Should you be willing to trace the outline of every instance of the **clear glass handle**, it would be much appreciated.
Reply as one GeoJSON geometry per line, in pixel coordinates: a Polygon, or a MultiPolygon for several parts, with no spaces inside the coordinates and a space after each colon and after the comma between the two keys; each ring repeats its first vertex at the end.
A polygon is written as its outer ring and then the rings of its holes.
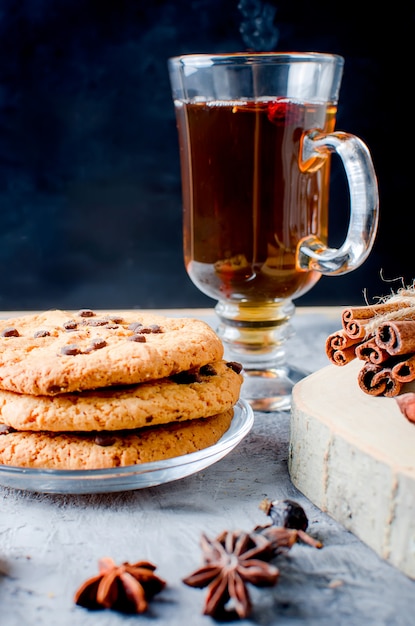
{"type": "Polygon", "coordinates": [[[300,243],[298,250],[298,264],[301,269],[318,271],[324,274],[344,274],[355,269],[365,261],[369,254],[373,245],[378,223],[379,201],[377,180],[369,150],[362,140],[353,135],[341,131],[326,134],[316,131],[311,131],[303,135],[302,146],[302,162],[300,166],[303,171],[312,171],[321,166],[331,153],[336,153],[340,158],[345,170],[350,192],[350,212],[349,225],[345,240],[340,248],[330,248],[315,236],[306,237],[300,243]]]}

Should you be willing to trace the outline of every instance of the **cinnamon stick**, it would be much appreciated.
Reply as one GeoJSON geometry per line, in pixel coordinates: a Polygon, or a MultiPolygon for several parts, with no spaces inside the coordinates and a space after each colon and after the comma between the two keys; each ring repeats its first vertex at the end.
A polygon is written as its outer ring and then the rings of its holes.
{"type": "MultiPolygon", "coordinates": [[[[366,326],[378,316],[385,315],[395,311],[399,311],[403,308],[410,307],[410,303],[399,301],[388,301],[383,303],[361,307],[350,307],[343,310],[342,315],[342,325],[345,331],[351,338],[362,339],[366,338],[366,326]]],[[[415,320],[415,314],[411,313],[410,318],[415,320]]]]}
{"type": "Polygon", "coordinates": [[[415,380],[415,353],[406,359],[402,360],[393,366],[392,371],[394,378],[401,383],[410,382],[415,380]]]}
{"type": "Polygon", "coordinates": [[[374,337],[373,337],[359,344],[355,348],[355,354],[358,359],[365,361],[371,362],[376,364],[380,364],[384,362],[390,358],[390,354],[384,349],[377,344],[374,337]]]}
{"type": "Polygon", "coordinates": [[[381,348],[385,350],[391,355],[398,354],[407,354],[415,352],[415,320],[403,320],[393,322],[391,321],[380,324],[376,331],[375,338],[376,344],[381,348]]]}
{"type": "Polygon", "coordinates": [[[392,374],[392,368],[367,362],[363,367],[358,374],[358,383],[360,388],[367,394],[375,396],[381,396],[393,397],[399,394],[403,384],[392,374]]]}
{"type": "Polygon", "coordinates": [[[341,366],[346,364],[356,358],[355,350],[355,346],[359,344],[359,340],[353,340],[347,335],[343,329],[340,329],[327,337],[325,346],[326,354],[331,362],[336,365],[341,366]]]}
{"type": "Polygon", "coordinates": [[[371,307],[363,307],[361,308],[351,308],[345,309],[342,313],[342,325],[345,332],[350,338],[358,340],[364,340],[366,333],[365,326],[372,318],[374,314],[368,310],[371,307]]]}

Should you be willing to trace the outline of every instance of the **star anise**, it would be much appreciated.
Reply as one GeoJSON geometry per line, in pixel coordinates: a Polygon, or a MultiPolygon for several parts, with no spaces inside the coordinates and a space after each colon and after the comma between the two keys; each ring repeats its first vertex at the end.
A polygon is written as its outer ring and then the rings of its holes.
{"type": "Polygon", "coordinates": [[[319,541],[313,538],[304,531],[297,529],[288,528],[276,526],[269,524],[255,527],[254,531],[260,534],[270,541],[274,556],[276,556],[285,551],[290,549],[297,542],[302,542],[319,549],[323,547],[323,544],[319,541]]]}
{"type": "Polygon", "coordinates": [[[99,560],[99,574],[85,581],[77,591],[74,598],[76,604],[92,610],[109,609],[124,613],[144,613],[148,608],[148,600],[165,587],[166,583],[154,574],[156,568],[151,562],[141,561],[131,564],[127,562],[117,566],[111,558],[106,557],[99,560]]]}
{"type": "Polygon", "coordinates": [[[202,588],[207,587],[207,593],[202,613],[215,617],[223,616],[232,612],[242,619],[250,614],[252,606],[247,587],[247,583],[260,587],[276,585],[279,577],[279,572],[278,568],[266,562],[273,556],[272,544],[264,536],[257,534],[251,534],[241,531],[224,531],[213,540],[202,534],[201,543],[204,559],[204,565],[182,580],[184,583],[192,587],[202,588]]]}

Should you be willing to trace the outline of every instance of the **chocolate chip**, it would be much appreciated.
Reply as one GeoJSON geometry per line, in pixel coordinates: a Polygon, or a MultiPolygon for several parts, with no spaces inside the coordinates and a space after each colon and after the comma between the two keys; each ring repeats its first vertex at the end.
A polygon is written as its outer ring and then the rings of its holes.
{"type": "Polygon", "coordinates": [[[243,367],[239,362],[227,362],[226,365],[228,367],[238,374],[242,371],[243,367]]]}
{"type": "Polygon", "coordinates": [[[83,309],[79,310],[77,315],[81,317],[92,317],[96,315],[94,311],[90,309],[83,309]]]}
{"type": "Polygon", "coordinates": [[[198,372],[193,370],[191,371],[185,371],[175,374],[169,377],[176,383],[179,384],[189,384],[197,382],[203,382],[198,372]]]}
{"type": "Polygon", "coordinates": [[[91,341],[91,345],[87,348],[86,352],[90,352],[91,351],[100,349],[106,346],[107,342],[103,339],[99,338],[96,338],[91,341]]]}
{"type": "Polygon", "coordinates": [[[108,324],[108,320],[104,319],[92,319],[94,320],[89,319],[87,320],[83,320],[83,325],[92,326],[104,326],[108,324]]]}
{"type": "Polygon", "coordinates": [[[1,335],[4,337],[19,337],[20,335],[17,329],[13,327],[7,327],[2,331],[1,335]]]}
{"type": "Polygon", "coordinates": [[[2,423],[0,425],[0,435],[6,435],[12,432],[13,432],[17,431],[12,427],[6,424],[2,423]]]}
{"type": "Polygon", "coordinates": [[[61,349],[61,353],[65,355],[76,355],[81,353],[82,352],[80,348],[75,344],[68,344],[70,345],[63,346],[61,349]]]}
{"type": "Polygon", "coordinates": [[[116,440],[116,438],[110,435],[104,434],[99,434],[101,435],[96,435],[94,438],[94,442],[98,445],[102,447],[105,447],[110,446],[114,444],[116,440]]]}
{"type": "Polygon", "coordinates": [[[65,390],[63,389],[57,385],[52,385],[47,388],[47,393],[51,395],[55,395],[60,393],[65,390]]]}
{"type": "Polygon", "coordinates": [[[135,323],[131,323],[128,325],[128,329],[135,331],[136,331],[140,328],[144,326],[143,325],[141,322],[133,322],[135,323]]]}
{"type": "Polygon", "coordinates": [[[43,337],[50,336],[50,332],[46,330],[40,329],[34,333],[34,338],[39,338],[43,337]]]}
{"type": "Polygon", "coordinates": [[[204,376],[213,376],[217,375],[217,373],[215,369],[212,365],[213,364],[206,364],[200,368],[200,374],[204,376]]]}
{"type": "Polygon", "coordinates": [[[144,334],[161,333],[163,332],[159,325],[154,324],[154,325],[145,326],[141,325],[141,326],[134,329],[135,332],[138,333],[144,334]]]}
{"type": "Polygon", "coordinates": [[[74,320],[69,320],[63,324],[64,329],[68,331],[77,329],[78,323],[74,320]]]}
{"type": "Polygon", "coordinates": [[[134,335],[128,337],[128,341],[139,342],[143,343],[146,342],[146,337],[143,335],[138,334],[134,334],[134,335]]]}
{"type": "Polygon", "coordinates": [[[123,318],[119,316],[115,315],[110,315],[106,317],[108,318],[108,320],[116,324],[119,324],[123,322],[123,318]]]}

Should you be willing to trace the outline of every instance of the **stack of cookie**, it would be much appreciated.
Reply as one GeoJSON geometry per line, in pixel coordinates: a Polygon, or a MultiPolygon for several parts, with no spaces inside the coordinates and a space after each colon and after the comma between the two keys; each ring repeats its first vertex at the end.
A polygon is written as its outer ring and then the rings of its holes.
{"type": "Polygon", "coordinates": [[[87,469],[124,466],[165,459],[199,450],[216,443],[229,428],[242,383],[239,364],[226,362],[223,358],[223,345],[212,329],[200,320],[188,318],[171,318],[144,312],[99,313],[86,309],[73,313],[57,310],[0,321],[0,464],[36,468],[65,469],[87,469]]]}

